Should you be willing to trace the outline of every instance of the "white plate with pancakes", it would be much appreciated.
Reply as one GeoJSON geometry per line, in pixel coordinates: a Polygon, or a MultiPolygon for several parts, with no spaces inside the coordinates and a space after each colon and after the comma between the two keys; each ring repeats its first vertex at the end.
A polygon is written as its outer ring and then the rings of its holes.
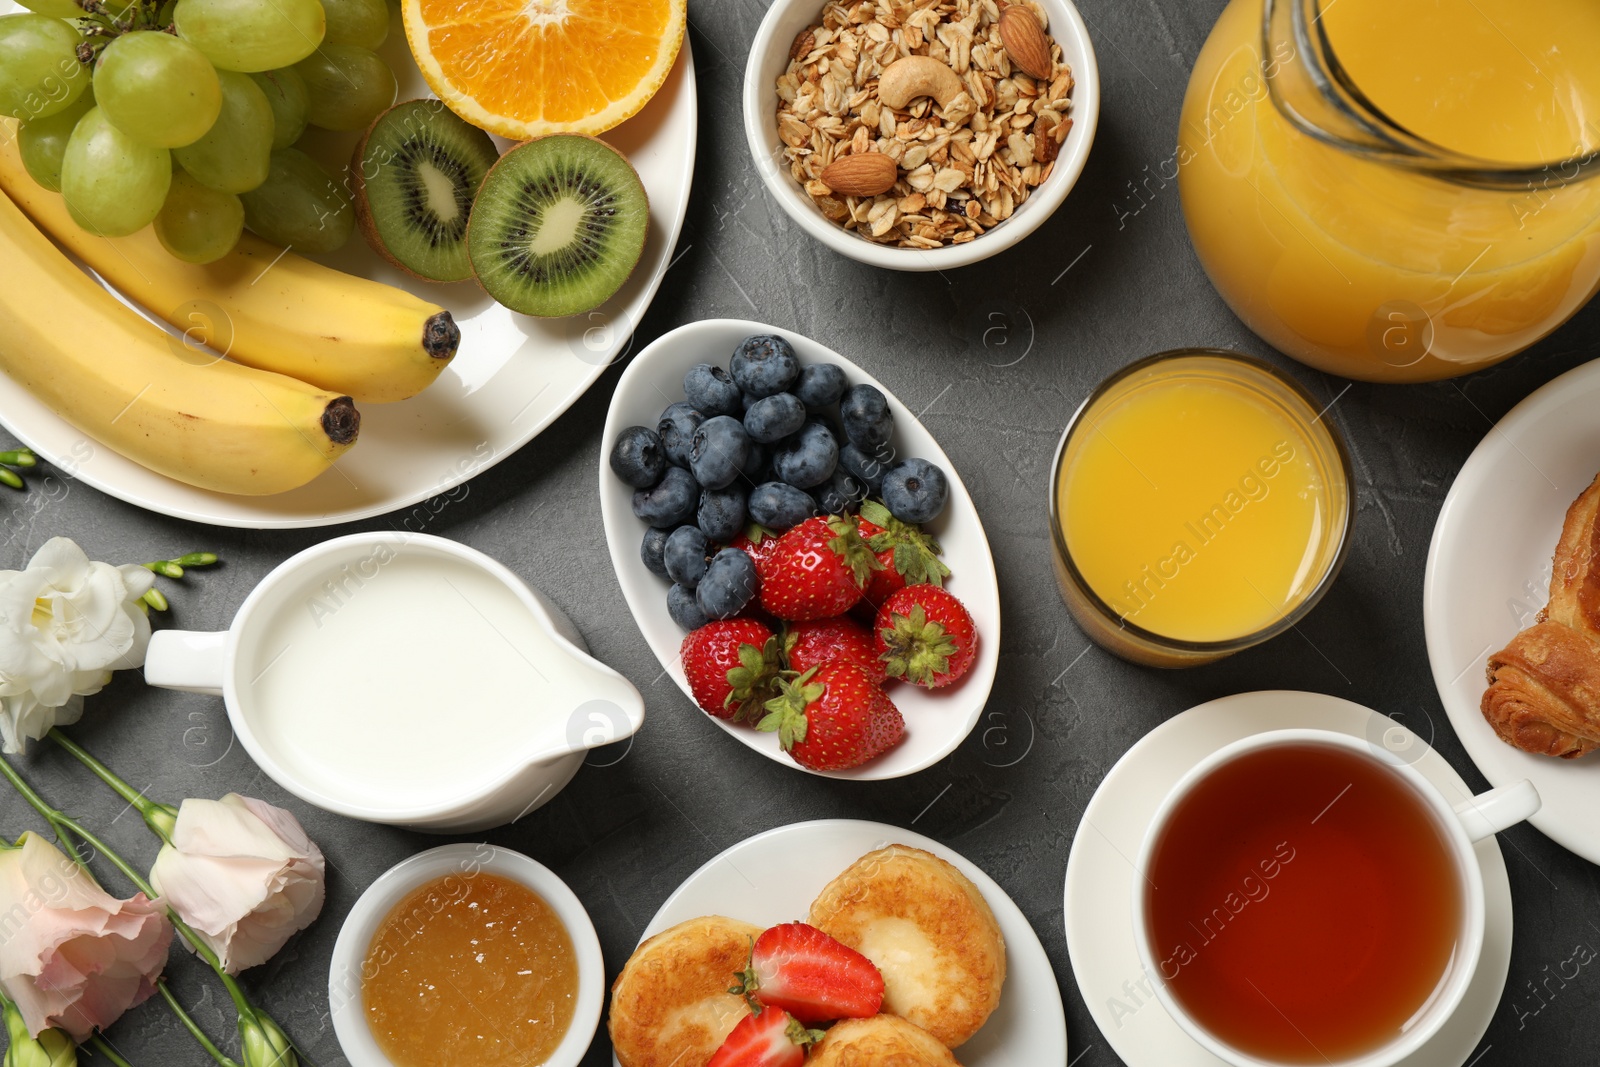
{"type": "Polygon", "coordinates": [[[665,902],[644,931],[641,942],[679,924],[707,915],[724,915],[764,927],[808,917],[813,901],[836,877],[867,854],[894,844],[920,849],[948,862],[976,886],[991,910],[1005,943],[1006,977],[997,1007],[974,1036],[952,1051],[962,1067],[1065,1067],[1068,1061],[1065,1013],[1051,964],[1029,921],[1002,888],[971,862],[937,841],[890,825],[854,820],[823,820],[782,826],[747,839],[722,852],[689,877],[665,902]]]}

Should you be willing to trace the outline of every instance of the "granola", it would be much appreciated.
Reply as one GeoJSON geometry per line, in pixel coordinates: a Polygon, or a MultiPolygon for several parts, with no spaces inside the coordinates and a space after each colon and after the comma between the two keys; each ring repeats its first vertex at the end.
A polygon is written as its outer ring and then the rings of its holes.
{"type": "MultiPolygon", "coordinates": [[[[1009,217],[1051,173],[1059,149],[1071,129],[1072,73],[1053,38],[1049,43],[1053,67],[1050,79],[1035,79],[1016,68],[1001,39],[998,22],[1006,0],[839,0],[824,7],[821,23],[802,32],[792,46],[790,64],[776,82],[778,130],[790,172],[827,218],[868,240],[898,247],[930,249],[968,242],[1009,217]],[[960,79],[963,90],[941,106],[925,95],[896,110],[879,100],[878,80],[886,67],[905,56],[927,56],[947,65],[960,79]],[[824,168],[844,155],[876,151],[892,157],[900,167],[893,188],[877,196],[839,196],[821,178],[824,168]]],[[[1046,12],[1032,0],[1014,0],[1034,12],[1042,27],[1048,27],[1046,12]]]]}

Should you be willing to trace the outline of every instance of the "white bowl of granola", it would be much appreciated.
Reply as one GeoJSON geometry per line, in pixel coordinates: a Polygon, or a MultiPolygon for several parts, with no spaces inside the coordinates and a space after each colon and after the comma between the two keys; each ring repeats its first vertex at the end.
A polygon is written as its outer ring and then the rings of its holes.
{"type": "Polygon", "coordinates": [[[931,6],[912,0],[774,0],[755,35],[745,73],[743,109],[748,144],[763,180],[784,210],[808,233],[841,254],[871,265],[910,271],[943,270],[972,263],[1002,251],[1032,233],[1062,203],[1082,172],[1094,139],[1099,111],[1099,72],[1087,28],[1071,0],[943,0],[931,6]],[[890,188],[887,162],[853,165],[822,172],[844,158],[875,153],[891,157],[896,165],[890,188]],[[1009,6],[1023,9],[1010,17],[1003,35],[1000,20],[1009,6]]]}

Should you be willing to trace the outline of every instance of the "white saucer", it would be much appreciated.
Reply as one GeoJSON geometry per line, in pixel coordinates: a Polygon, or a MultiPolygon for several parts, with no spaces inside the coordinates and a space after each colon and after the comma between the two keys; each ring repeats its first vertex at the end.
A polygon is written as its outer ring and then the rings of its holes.
{"type": "Polygon", "coordinates": [[[807,917],[812,901],[830,881],[861,856],[891,844],[903,844],[928,851],[952,864],[976,884],[996,917],[1006,943],[1007,974],[1000,1005],[981,1030],[955,1052],[964,1067],[1067,1067],[1067,1040],[1064,1010],[1050,961],[1026,917],[999,885],[957,852],[927,837],[885,824],[852,820],[823,820],[783,826],[746,839],[718,855],[685,880],[661,907],[642,935],[641,941],[686,920],[716,913],[765,926],[807,917]]]}
{"type": "MultiPolygon", "coordinates": [[[[1186,770],[1223,745],[1267,729],[1318,728],[1364,737],[1411,762],[1454,803],[1468,798],[1472,791],[1442,757],[1394,720],[1356,704],[1320,694],[1281,691],[1246,693],[1209,702],[1172,718],[1137,742],[1107,774],[1086,809],[1074,839],[1067,868],[1064,911],[1069,953],[1081,994],[1107,1042],[1130,1067],[1220,1067],[1223,1063],[1180,1030],[1153,996],[1138,988],[1143,978],[1134,947],[1131,913],[1133,858],[1158,804],[1186,770]]],[[[1508,974],[1512,934],[1512,903],[1505,865],[1496,839],[1491,836],[1475,846],[1484,879],[1487,928],[1480,964],[1461,1006],[1432,1040],[1401,1067],[1456,1067],[1467,1062],[1492,1019],[1508,974]]]]}
{"type": "Polygon", "coordinates": [[[1493,786],[1529,779],[1537,787],[1543,806],[1529,821],[1556,842],[1593,863],[1600,863],[1600,825],[1593,816],[1600,803],[1600,755],[1572,761],[1525,753],[1501,741],[1480,712],[1488,656],[1503,646],[1547,604],[1554,551],[1567,509],[1600,469],[1600,359],[1559,376],[1521,401],[1487,435],[1464,464],[1442,505],[1430,547],[1424,587],[1424,619],[1430,664],[1442,704],[1469,757],[1493,786]]]}

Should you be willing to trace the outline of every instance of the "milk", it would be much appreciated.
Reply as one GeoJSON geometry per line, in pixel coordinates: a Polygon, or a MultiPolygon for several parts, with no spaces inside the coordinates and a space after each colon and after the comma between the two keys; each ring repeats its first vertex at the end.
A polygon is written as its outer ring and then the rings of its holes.
{"type": "Polygon", "coordinates": [[[261,742],[290,774],[331,797],[357,804],[401,804],[408,807],[450,801],[481,790],[486,783],[564,746],[570,715],[583,701],[593,674],[541,626],[525,604],[499,578],[463,560],[424,552],[395,552],[380,543],[366,559],[306,572],[262,609],[236,675],[240,707],[261,742]]]}

